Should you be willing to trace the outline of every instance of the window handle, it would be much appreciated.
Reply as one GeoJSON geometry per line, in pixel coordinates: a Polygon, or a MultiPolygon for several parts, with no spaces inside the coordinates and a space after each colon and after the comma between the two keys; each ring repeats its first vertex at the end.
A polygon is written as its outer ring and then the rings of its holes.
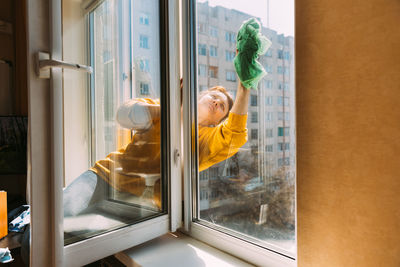
{"type": "Polygon", "coordinates": [[[53,68],[62,68],[69,69],[86,72],[88,73],[92,73],[93,71],[92,67],[84,65],[74,63],[70,63],[59,60],[51,59],[49,53],[42,52],[38,52],[36,55],[36,68],[38,77],[41,78],[49,79],[50,77],[50,69],[53,68]]]}

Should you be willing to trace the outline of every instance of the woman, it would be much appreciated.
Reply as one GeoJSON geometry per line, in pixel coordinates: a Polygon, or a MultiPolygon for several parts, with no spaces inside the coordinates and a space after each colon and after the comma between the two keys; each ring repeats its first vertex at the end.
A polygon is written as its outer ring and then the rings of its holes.
{"type": "MultiPolygon", "coordinates": [[[[135,133],[131,141],[126,147],[111,153],[105,159],[97,161],[95,165],[72,182],[64,191],[64,216],[75,216],[93,204],[104,198],[105,189],[110,186],[122,192],[127,192],[140,196],[145,188],[145,180],[142,174],[160,174],[160,109],[159,102],[151,99],[132,99],[121,106],[117,113],[117,120],[123,127],[135,130],[135,133]]],[[[237,90],[236,98],[234,102],[226,89],[220,86],[213,87],[200,93],[198,100],[198,129],[199,151],[199,171],[204,170],[234,155],[247,141],[247,131],[246,127],[248,106],[250,91],[246,89],[239,83],[237,90]]],[[[155,188],[155,202],[160,208],[160,186],[156,183],[155,188]]]]}

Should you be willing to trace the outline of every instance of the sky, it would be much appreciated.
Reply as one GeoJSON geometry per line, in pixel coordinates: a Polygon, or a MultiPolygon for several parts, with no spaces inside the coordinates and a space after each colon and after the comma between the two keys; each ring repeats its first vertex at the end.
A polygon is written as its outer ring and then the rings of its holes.
{"type": "MultiPolygon", "coordinates": [[[[285,35],[294,36],[294,0],[213,0],[208,0],[210,6],[215,6],[217,5],[232,9],[235,9],[254,16],[261,18],[263,26],[267,26],[268,10],[268,1],[269,1],[269,28],[274,30],[285,35]]],[[[197,0],[200,2],[206,2],[206,0],[197,0]]]]}

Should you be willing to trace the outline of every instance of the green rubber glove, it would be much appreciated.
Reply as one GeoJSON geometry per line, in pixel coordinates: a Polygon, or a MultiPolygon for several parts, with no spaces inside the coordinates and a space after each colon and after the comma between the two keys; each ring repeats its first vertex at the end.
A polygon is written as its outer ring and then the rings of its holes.
{"type": "Polygon", "coordinates": [[[261,25],[254,17],[242,23],[237,36],[237,48],[238,52],[234,60],[235,69],[243,86],[248,89],[251,88],[257,89],[258,82],[267,74],[262,65],[257,60],[258,56],[265,54],[268,49],[271,45],[271,41],[261,34],[261,25]]]}

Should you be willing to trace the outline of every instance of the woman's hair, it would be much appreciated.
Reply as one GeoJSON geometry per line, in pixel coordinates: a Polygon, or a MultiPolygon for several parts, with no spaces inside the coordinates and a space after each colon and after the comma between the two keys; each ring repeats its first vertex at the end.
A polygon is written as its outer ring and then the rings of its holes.
{"type": "Polygon", "coordinates": [[[201,97],[206,94],[213,91],[217,91],[222,93],[227,97],[228,103],[228,111],[226,115],[222,118],[220,122],[221,122],[227,118],[231,109],[233,105],[233,100],[231,95],[230,94],[224,87],[220,86],[214,86],[204,91],[200,92],[199,97],[201,97]]]}

